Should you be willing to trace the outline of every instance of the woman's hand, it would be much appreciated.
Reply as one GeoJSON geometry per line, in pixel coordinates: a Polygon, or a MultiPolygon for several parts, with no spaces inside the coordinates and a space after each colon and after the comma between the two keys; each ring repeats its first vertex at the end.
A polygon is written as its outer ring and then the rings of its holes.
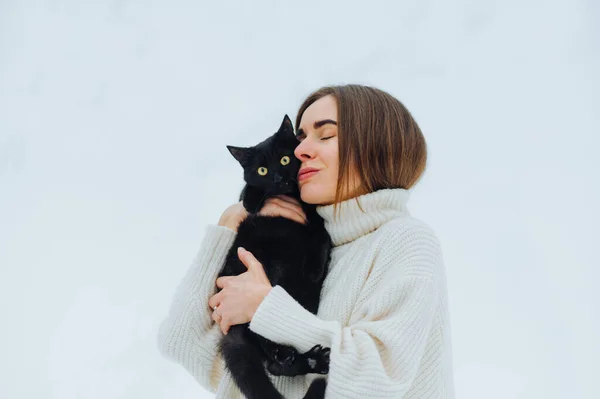
{"type": "Polygon", "coordinates": [[[268,216],[281,216],[295,221],[302,224],[306,224],[307,222],[306,215],[301,206],[299,201],[288,196],[281,195],[274,197],[268,198],[262,208],[258,213],[259,215],[268,216]]]}
{"type": "Polygon", "coordinates": [[[241,222],[248,216],[248,211],[244,208],[242,200],[237,203],[232,205],[225,210],[222,215],[218,223],[219,226],[223,226],[237,232],[238,227],[241,222]]]}
{"type": "MultiPolygon", "coordinates": [[[[258,214],[265,216],[281,216],[295,221],[306,225],[307,221],[306,216],[301,206],[299,201],[288,196],[281,195],[274,197],[268,198],[258,214]]],[[[219,226],[223,226],[237,232],[239,224],[247,217],[249,213],[244,207],[241,201],[227,208],[223,213],[218,223],[219,226]]]]}
{"type": "Polygon", "coordinates": [[[216,280],[216,286],[223,289],[210,298],[208,304],[213,311],[212,316],[213,320],[218,323],[223,333],[226,334],[232,325],[242,324],[250,322],[253,316],[260,304],[270,291],[272,287],[270,282],[264,271],[262,264],[248,251],[240,247],[238,250],[238,256],[242,262],[249,270],[237,276],[227,276],[221,277],[216,280]]]}

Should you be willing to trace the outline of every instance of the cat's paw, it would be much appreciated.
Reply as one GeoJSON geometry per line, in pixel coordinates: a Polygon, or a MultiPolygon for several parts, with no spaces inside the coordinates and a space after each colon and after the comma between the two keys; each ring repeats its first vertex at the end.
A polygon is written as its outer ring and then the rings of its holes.
{"type": "Polygon", "coordinates": [[[284,375],[285,370],[282,364],[279,363],[275,361],[269,361],[267,365],[267,369],[272,375],[276,376],[280,376],[284,375]]]}
{"type": "Polygon", "coordinates": [[[327,374],[329,371],[330,355],[331,349],[320,345],[316,345],[303,355],[306,357],[308,365],[313,373],[323,374],[327,374]]]}
{"type": "Polygon", "coordinates": [[[289,367],[296,359],[297,351],[292,347],[281,346],[272,350],[271,354],[271,358],[276,362],[285,367],[289,367]]]}

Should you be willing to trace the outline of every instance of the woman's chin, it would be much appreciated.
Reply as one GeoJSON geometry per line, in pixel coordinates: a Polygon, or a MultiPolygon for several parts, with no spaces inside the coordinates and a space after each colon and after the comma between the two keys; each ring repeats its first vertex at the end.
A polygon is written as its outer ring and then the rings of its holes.
{"type": "Polygon", "coordinates": [[[327,196],[323,195],[323,189],[310,184],[306,183],[300,187],[300,194],[302,201],[309,204],[318,205],[325,205],[333,203],[333,199],[329,199],[327,196]]]}

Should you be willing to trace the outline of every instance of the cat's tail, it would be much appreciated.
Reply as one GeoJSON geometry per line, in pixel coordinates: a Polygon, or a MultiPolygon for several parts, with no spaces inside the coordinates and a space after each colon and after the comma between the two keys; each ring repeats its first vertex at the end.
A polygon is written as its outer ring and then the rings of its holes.
{"type": "Polygon", "coordinates": [[[326,380],[323,378],[318,378],[313,381],[310,386],[304,398],[305,399],[322,399],[325,397],[326,385],[326,380]]]}

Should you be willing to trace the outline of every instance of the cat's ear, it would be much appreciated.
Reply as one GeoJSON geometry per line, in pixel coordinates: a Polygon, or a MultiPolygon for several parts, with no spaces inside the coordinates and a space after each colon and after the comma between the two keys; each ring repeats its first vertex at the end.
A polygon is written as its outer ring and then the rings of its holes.
{"type": "Polygon", "coordinates": [[[282,137],[293,138],[295,139],[295,137],[293,125],[291,120],[288,116],[287,113],[284,117],[284,118],[278,131],[278,135],[282,137]]]}
{"type": "Polygon", "coordinates": [[[244,168],[248,166],[250,162],[252,156],[252,152],[250,148],[239,147],[231,146],[226,146],[229,151],[233,156],[244,168]]]}

